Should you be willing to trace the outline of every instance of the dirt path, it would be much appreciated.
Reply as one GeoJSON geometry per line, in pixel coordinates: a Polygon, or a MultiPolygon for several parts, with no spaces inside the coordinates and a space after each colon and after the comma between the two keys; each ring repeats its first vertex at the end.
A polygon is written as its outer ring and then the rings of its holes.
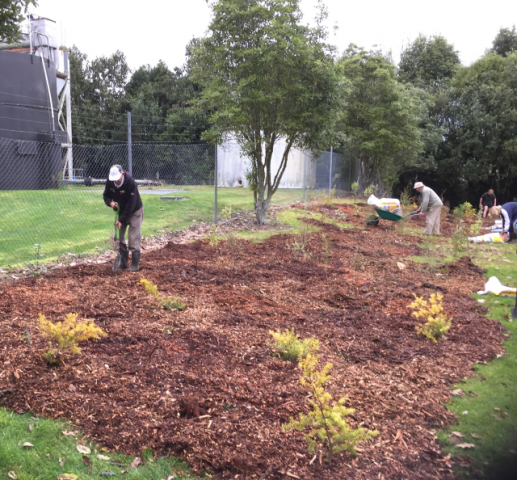
{"type": "MultiPolygon", "coordinates": [[[[144,254],[140,273],[113,276],[109,265],[81,265],[56,271],[47,278],[38,277],[0,286],[0,387],[2,404],[18,411],[31,410],[40,415],[74,419],[81,428],[109,448],[137,455],[146,447],[184,457],[199,471],[207,468],[222,478],[303,479],[374,478],[453,478],[448,460],[441,453],[433,431],[454,421],[454,416],[442,405],[450,399],[449,384],[471,374],[472,363],[487,361],[502,351],[500,324],[480,316],[487,311],[467,295],[483,286],[482,272],[466,258],[450,265],[431,280],[424,266],[400,259],[422,253],[416,239],[383,226],[370,230],[349,229],[342,232],[336,227],[323,224],[323,230],[309,236],[308,248],[311,258],[303,258],[292,246],[292,235],[275,236],[261,245],[242,241],[210,246],[201,241],[183,245],[175,244],[144,254]],[[382,432],[378,438],[361,446],[361,455],[355,459],[342,453],[330,467],[309,455],[301,432],[286,432],[279,427],[300,411],[308,411],[307,393],[300,385],[297,365],[272,357],[269,330],[294,327],[302,337],[315,336],[320,340],[322,362],[334,363],[329,389],[335,399],[348,395],[348,406],[356,409],[349,423],[382,432]],[[94,320],[110,335],[101,341],[84,345],[83,353],[57,368],[47,367],[40,354],[47,344],[36,328],[39,311],[55,322],[71,311],[94,320]],[[426,297],[437,291],[444,295],[444,306],[455,320],[447,338],[436,345],[415,334],[416,321],[407,307],[415,294],[426,297]],[[157,284],[162,295],[179,295],[187,301],[186,311],[166,312],[137,282],[144,277],[157,284]],[[324,264],[322,232],[332,241],[328,269],[324,264]],[[22,336],[29,326],[33,337],[30,346],[22,336]]],[[[355,214],[352,206],[330,209],[314,206],[316,224],[322,211],[329,218],[344,210],[349,223],[363,224],[364,214],[355,214]]]]}

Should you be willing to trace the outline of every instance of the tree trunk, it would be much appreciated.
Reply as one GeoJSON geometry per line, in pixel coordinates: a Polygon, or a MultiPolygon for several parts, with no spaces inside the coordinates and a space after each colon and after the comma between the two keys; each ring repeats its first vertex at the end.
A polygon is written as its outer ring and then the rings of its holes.
{"type": "Polygon", "coordinates": [[[266,219],[266,215],[269,205],[269,201],[268,199],[260,201],[260,200],[256,202],[255,207],[257,222],[260,225],[266,225],[267,223],[266,219]]]}

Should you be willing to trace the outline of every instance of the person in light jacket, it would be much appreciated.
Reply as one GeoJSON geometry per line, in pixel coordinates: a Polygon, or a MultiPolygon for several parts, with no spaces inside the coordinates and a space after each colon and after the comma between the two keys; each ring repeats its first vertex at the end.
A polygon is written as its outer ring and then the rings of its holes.
{"type": "Polygon", "coordinates": [[[517,202],[509,202],[500,206],[495,206],[490,209],[490,217],[495,218],[501,218],[502,222],[502,232],[503,240],[506,241],[509,234],[509,243],[517,243],[517,202]]]}
{"type": "Polygon", "coordinates": [[[416,182],[413,188],[422,194],[422,202],[417,212],[426,214],[426,227],[423,233],[425,235],[440,235],[440,214],[443,204],[440,198],[431,188],[427,187],[421,182],[416,182]]]}

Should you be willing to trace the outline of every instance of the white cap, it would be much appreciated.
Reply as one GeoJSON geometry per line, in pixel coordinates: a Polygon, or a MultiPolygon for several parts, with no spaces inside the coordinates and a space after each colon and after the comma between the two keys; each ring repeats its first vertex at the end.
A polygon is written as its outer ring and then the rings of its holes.
{"type": "Polygon", "coordinates": [[[110,170],[109,175],[109,180],[112,181],[119,181],[122,176],[123,170],[121,166],[119,165],[113,165],[110,170]]]}
{"type": "Polygon", "coordinates": [[[414,185],[414,189],[417,189],[425,186],[424,185],[422,182],[416,182],[414,185]]]}

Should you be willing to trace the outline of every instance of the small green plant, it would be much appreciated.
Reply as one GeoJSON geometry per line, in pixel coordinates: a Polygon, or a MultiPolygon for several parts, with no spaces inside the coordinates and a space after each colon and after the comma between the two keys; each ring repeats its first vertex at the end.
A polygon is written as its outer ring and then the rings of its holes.
{"type": "Polygon", "coordinates": [[[360,186],[358,182],[357,183],[356,181],[351,183],[351,190],[354,196],[357,196],[360,186]]]}
{"type": "Polygon", "coordinates": [[[318,343],[316,339],[312,337],[303,340],[299,340],[299,335],[294,333],[294,327],[291,330],[287,329],[283,333],[279,331],[268,331],[273,337],[275,341],[274,343],[270,344],[276,351],[279,357],[285,360],[292,361],[296,361],[303,357],[308,353],[310,345],[315,342],[318,343]]]}
{"type": "Polygon", "coordinates": [[[230,205],[224,207],[221,212],[222,217],[228,219],[231,217],[232,213],[232,206],[230,205]]]}
{"type": "Polygon", "coordinates": [[[379,431],[368,431],[360,427],[356,429],[352,429],[345,418],[356,410],[345,407],[346,396],[335,402],[330,394],[324,390],[331,377],[329,373],[333,366],[330,362],[319,372],[318,367],[319,357],[317,353],[320,345],[316,342],[312,342],[309,347],[309,351],[306,356],[301,358],[299,365],[303,372],[300,381],[303,386],[308,388],[313,399],[309,400],[311,412],[307,415],[300,413],[298,420],[291,418],[288,424],[281,425],[283,429],[288,430],[295,429],[301,431],[310,428],[309,432],[304,435],[307,441],[309,453],[313,453],[319,442],[326,451],[328,463],[332,461],[332,454],[347,451],[356,456],[355,447],[362,441],[366,441],[378,435],[379,431]]]}
{"type": "Polygon", "coordinates": [[[466,228],[462,225],[461,221],[456,224],[453,232],[451,236],[451,240],[453,249],[453,256],[458,257],[462,254],[468,250],[469,244],[468,236],[466,228]]]}
{"type": "Polygon", "coordinates": [[[331,256],[331,242],[330,238],[326,235],[322,233],[321,237],[323,245],[323,262],[325,266],[325,272],[326,280],[328,283],[328,268],[331,256]]]}
{"type": "Polygon", "coordinates": [[[157,285],[154,284],[150,281],[144,278],[140,280],[139,284],[143,285],[146,292],[156,298],[162,305],[164,309],[169,310],[183,310],[186,304],[181,298],[176,296],[170,297],[165,297],[159,294],[157,285]]]}
{"type": "Polygon", "coordinates": [[[407,207],[411,207],[413,204],[412,192],[413,190],[412,185],[408,185],[402,192],[400,196],[400,201],[401,205],[407,207]]]}
{"type": "Polygon", "coordinates": [[[375,193],[377,189],[376,185],[372,184],[369,185],[369,186],[364,189],[364,194],[365,196],[369,196],[375,193]]]}
{"type": "Polygon", "coordinates": [[[431,294],[429,302],[420,297],[415,296],[415,300],[407,307],[416,310],[411,314],[417,318],[423,318],[427,320],[426,323],[418,325],[416,329],[418,333],[435,342],[448,332],[452,324],[452,320],[447,318],[444,311],[442,303],[443,296],[435,294],[431,294]]]}
{"type": "Polygon", "coordinates": [[[453,212],[454,216],[458,219],[463,219],[467,221],[473,221],[476,217],[477,213],[473,206],[468,202],[466,202],[454,208],[453,212]]]}
{"type": "Polygon", "coordinates": [[[178,296],[173,296],[171,297],[162,299],[162,303],[163,307],[167,310],[180,310],[180,311],[184,309],[186,305],[184,301],[178,296]]]}
{"type": "Polygon", "coordinates": [[[211,246],[218,246],[221,241],[221,237],[218,234],[218,226],[214,224],[210,226],[210,234],[207,235],[206,238],[211,246]]]}
{"type": "Polygon", "coordinates": [[[469,230],[470,236],[479,236],[481,232],[481,228],[483,223],[482,219],[479,219],[477,220],[469,226],[469,230]]]}
{"type": "Polygon", "coordinates": [[[95,325],[94,321],[90,320],[77,321],[78,314],[74,313],[70,313],[66,315],[63,322],[59,322],[55,324],[46,319],[44,315],[40,312],[39,317],[39,326],[40,330],[49,341],[49,349],[42,354],[45,359],[48,363],[55,364],[61,363],[64,356],[68,354],[81,354],[81,350],[78,345],[78,342],[93,339],[100,339],[101,336],[108,336],[104,331],[95,325]],[[57,348],[54,348],[53,342],[57,343],[57,348]]]}

